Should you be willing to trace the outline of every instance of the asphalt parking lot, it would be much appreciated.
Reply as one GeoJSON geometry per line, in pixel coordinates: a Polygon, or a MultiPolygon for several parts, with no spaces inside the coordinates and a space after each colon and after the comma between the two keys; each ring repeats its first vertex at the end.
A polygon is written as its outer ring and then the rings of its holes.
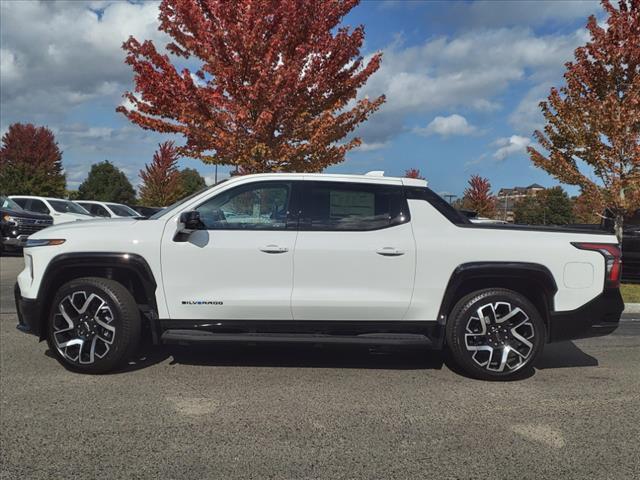
{"type": "Polygon", "coordinates": [[[627,318],[615,333],[607,337],[548,345],[533,377],[510,383],[491,383],[468,379],[449,369],[441,353],[404,350],[380,352],[349,348],[288,348],[240,346],[221,350],[148,348],[126,371],[104,376],[85,376],[67,372],[47,353],[47,345],[17,331],[12,289],[22,258],[1,258],[0,375],[0,478],[253,478],[296,479],[555,478],[624,479],[640,477],[638,442],[640,435],[640,321],[627,318]]]}

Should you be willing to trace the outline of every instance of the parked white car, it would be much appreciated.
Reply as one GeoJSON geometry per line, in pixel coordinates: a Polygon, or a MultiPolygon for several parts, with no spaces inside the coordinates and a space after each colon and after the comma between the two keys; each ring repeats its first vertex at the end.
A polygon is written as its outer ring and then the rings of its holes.
{"type": "Polygon", "coordinates": [[[91,220],[96,218],[92,214],[78,204],[68,200],[48,197],[32,196],[13,195],[9,197],[25,210],[36,213],[47,214],[53,218],[54,225],[81,220],[91,220]]]}
{"type": "Polygon", "coordinates": [[[26,241],[24,270],[19,274],[15,293],[19,322],[18,328],[48,341],[51,351],[65,367],[82,372],[106,372],[122,366],[134,353],[145,330],[156,344],[216,344],[230,342],[273,343],[291,342],[389,345],[412,344],[427,348],[447,348],[459,366],[474,377],[508,380],[530,371],[546,342],[606,334],[616,330],[624,306],[620,293],[621,253],[615,235],[600,231],[472,223],[426,186],[426,182],[416,179],[320,174],[262,174],[236,177],[190,197],[145,220],[112,219],[55,226],[36,233],[26,241]]]}
{"type": "Polygon", "coordinates": [[[78,204],[92,214],[98,217],[109,218],[140,218],[143,216],[131,208],[125,205],[113,202],[107,202],[84,200],[77,200],[73,202],[78,204]]]}

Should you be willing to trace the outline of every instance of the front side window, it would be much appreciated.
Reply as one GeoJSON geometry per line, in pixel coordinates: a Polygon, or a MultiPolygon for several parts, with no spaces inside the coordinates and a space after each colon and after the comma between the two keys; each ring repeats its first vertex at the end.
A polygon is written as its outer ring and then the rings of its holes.
{"type": "Polygon", "coordinates": [[[301,225],[302,229],[333,231],[365,231],[385,228],[409,222],[409,213],[402,186],[364,184],[340,182],[310,182],[310,186],[305,188],[305,206],[301,225]]]}
{"type": "Polygon", "coordinates": [[[286,229],[289,201],[291,194],[291,184],[280,182],[262,182],[247,185],[243,185],[221,193],[210,199],[195,209],[201,214],[199,215],[207,230],[227,229],[242,230],[271,230],[286,229]]]}

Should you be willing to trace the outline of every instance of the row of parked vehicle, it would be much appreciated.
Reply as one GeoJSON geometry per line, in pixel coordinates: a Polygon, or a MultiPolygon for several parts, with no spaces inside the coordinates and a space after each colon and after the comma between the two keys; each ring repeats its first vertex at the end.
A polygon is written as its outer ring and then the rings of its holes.
{"type": "Polygon", "coordinates": [[[124,205],[119,203],[88,200],[71,201],[64,199],[36,196],[11,195],[13,196],[0,196],[1,232],[1,249],[20,248],[24,245],[29,235],[49,226],[68,222],[92,220],[103,218],[146,218],[161,210],[160,208],[124,205]]]}

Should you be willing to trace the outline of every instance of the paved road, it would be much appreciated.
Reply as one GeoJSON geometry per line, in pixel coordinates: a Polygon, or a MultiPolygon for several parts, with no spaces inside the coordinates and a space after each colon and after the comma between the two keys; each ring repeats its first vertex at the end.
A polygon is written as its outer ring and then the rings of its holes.
{"type": "Polygon", "coordinates": [[[83,376],[67,372],[48,356],[46,345],[18,332],[10,291],[22,259],[1,259],[0,374],[0,478],[238,478],[311,479],[540,478],[625,479],[640,477],[640,457],[637,450],[640,430],[640,321],[627,321],[611,336],[548,346],[533,377],[518,382],[496,383],[469,380],[448,369],[440,354],[406,350],[381,354],[349,348],[334,349],[234,347],[221,350],[151,350],[126,372],[104,376],[83,376]]]}

